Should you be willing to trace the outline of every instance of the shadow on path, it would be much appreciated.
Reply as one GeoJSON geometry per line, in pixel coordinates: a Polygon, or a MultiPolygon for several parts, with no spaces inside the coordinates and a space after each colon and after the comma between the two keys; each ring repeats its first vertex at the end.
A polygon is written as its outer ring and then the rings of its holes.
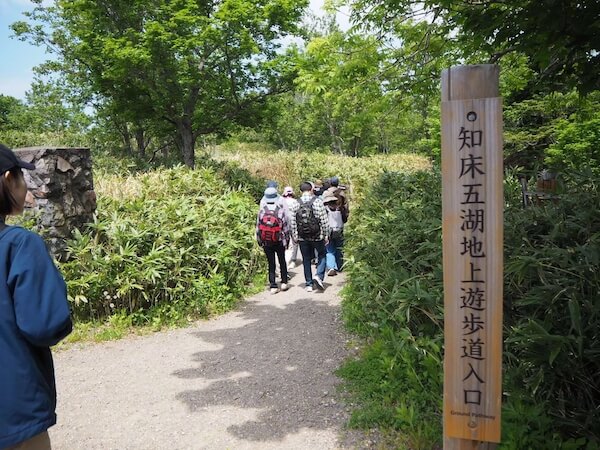
{"type": "Polygon", "coordinates": [[[336,401],[335,385],[338,379],[333,374],[346,355],[345,340],[338,317],[337,292],[329,292],[308,294],[298,286],[287,292],[271,296],[264,294],[256,296],[238,311],[240,322],[239,327],[192,332],[194,336],[218,350],[197,352],[192,355],[193,367],[176,371],[172,375],[184,379],[198,379],[210,384],[205,389],[181,391],[176,398],[185,404],[191,413],[205,411],[212,406],[259,409],[253,420],[229,426],[226,430],[238,438],[250,441],[282,440],[286,435],[297,432],[303,428],[322,430],[334,427],[341,428],[346,418],[345,407],[336,401]]]}

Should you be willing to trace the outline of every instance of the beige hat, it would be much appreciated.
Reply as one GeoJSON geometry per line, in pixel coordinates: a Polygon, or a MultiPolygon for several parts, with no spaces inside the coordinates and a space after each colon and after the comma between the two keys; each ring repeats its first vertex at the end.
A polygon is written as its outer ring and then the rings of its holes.
{"type": "Polygon", "coordinates": [[[325,204],[332,202],[337,202],[338,200],[336,196],[331,192],[326,191],[323,195],[322,198],[322,202],[325,204]]]}

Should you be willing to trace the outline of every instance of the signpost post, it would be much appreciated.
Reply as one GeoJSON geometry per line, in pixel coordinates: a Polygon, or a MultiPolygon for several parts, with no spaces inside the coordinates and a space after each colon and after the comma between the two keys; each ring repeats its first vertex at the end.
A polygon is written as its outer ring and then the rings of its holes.
{"type": "Polygon", "coordinates": [[[495,65],[455,66],[442,73],[442,165],[443,245],[445,345],[444,368],[444,450],[493,449],[500,440],[501,405],[502,319],[503,285],[503,169],[502,146],[502,107],[499,95],[499,67],[495,65]]]}

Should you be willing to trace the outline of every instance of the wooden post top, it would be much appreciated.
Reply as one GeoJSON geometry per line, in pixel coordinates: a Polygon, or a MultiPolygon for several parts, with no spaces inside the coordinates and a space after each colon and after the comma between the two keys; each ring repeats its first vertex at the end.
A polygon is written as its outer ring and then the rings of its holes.
{"type": "Polygon", "coordinates": [[[443,70],[441,80],[442,102],[448,101],[499,97],[499,66],[491,64],[482,64],[480,65],[456,66],[443,70]]]}

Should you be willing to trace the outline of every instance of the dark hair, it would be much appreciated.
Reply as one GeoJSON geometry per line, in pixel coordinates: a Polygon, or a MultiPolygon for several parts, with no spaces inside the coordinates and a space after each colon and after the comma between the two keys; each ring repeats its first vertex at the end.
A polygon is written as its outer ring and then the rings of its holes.
{"type": "MultiPolygon", "coordinates": [[[[17,210],[19,210],[20,206],[14,196],[12,192],[10,184],[4,174],[0,174],[0,217],[4,217],[12,213],[17,210]]],[[[14,178],[16,180],[23,177],[22,169],[15,167],[8,170],[14,178]]]]}
{"type": "Polygon", "coordinates": [[[300,191],[303,192],[307,192],[312,190],[313,188],[312,184],[308,182],[304,182],[300,184],[300,191]]]}

